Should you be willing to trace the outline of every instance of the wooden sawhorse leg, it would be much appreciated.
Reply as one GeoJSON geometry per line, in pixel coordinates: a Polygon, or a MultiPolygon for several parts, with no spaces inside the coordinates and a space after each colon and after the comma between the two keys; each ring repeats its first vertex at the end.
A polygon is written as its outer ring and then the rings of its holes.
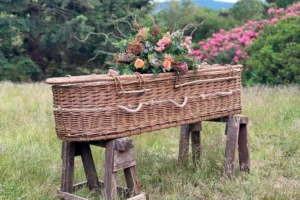
{"type": "Polygon", "coordinates": [[[104,187],[105,185],[105,200],[115,200],[117,191],[116,190],[117,186],[116,185],[116,176],[118,171],[124,170],[125,178],[127,186],[129,190],[129,196],[135,196],[140,194],[141,192],[137,177],[136,170],[135,165],[136,167],[136,162],[134,150],[132,140],[129,138],[121,138],[117,140],[111,140],[106,143],[105,162],[104,187]]]}
{"type": "Polygon", "coordinates": [[[234,176],[235,166],[235,155],[236,149],[238,149],[239,155],[239,161],[240,169],[241,171],[250,172],[250,156],[248,138],[248,118],[244,116],[240,115],[229,116],[226,120],[227,124],[226,128],[226,132],[225,134],[227,135],[225,155],[225,164],[224,171],[227,176],[230,177],[234,176]]]}
{"type": "MultiPolygon", "coordinates": [[[[233,116],[224,117],[220,118],[211,120],[208,121],[223,122],[227,123],[226,128],[225,134],[227,135],[225,155],[225,163],[224,170],[226,175],[230,177],[234,176],[235,162],[235,153],[237,148],[239,152],[239,162],[241,171],[250,172],[250,157],[248,139],[248,117],[241,115],[235,115],[233,116]]],[[[188,125],[181,126],[180,135],[179,153],[178,160],[178,166],[181,167],[183,163],[187,163],[188,158],[189,146],[189,142],[190,134],[192,137],[192,142],[193,162],[199,160],[201,153],[201,140],[200,136],[201,126],[201,122],[196,123],[188,125]]]]}
{"type": "Polygon", "coordinates": [[[202,127],[201,122],[200,122],[192,124],[181,126],[180,133],[180,142],[179,146],[178,163],[178,167],[182,167],[183,164],[187,164],[188,159],[189,145],[190,136],[191,136],[192,146],[192,155],[194,163],[201,158],[201,131],[202,127]]]}
{"type": "Polygon", "coordinates": [[[71,194],[76,190],[80,189],[86,185],[92,190],[100,190],[100,186],[104,186],[104,196],[105,200],[115,200],[117,192],[124,198],[132,197],[132,199],[139,199],[144,200],[148,199],[147,194],[141,193],[136,172],[136,162],[132,140],[128,137],[105,141],[85,142],[63,142],[62,151],[62,169],[61,188],[58,192],[58,197],[62,199],[75,200],[86,200],[88,199],[71,194]],[[98,180],[98,178],[95,167],[90,147],[90,144],[107,148],[106,149],[105,154],[105,169],[104,182],[98,180]],[[87,180],[87,182],[73,185],[74,173],[74,162],[75,156],[81,156],[87,180]],[[125,178],[127,186],[127,189],[117,186],[116,181],[116,175],[119,170],[124,170],[125,178]]]}

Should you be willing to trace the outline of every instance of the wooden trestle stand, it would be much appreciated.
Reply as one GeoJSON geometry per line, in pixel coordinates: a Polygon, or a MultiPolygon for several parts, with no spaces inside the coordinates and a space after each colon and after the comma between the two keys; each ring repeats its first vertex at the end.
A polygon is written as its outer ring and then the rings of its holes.
{"type": "MultiPolygon", "coordinates": [[[[75,200],[89,200],[75,195],[74,196],[73,192],[87,186],[92,190],[100,191],[104,186],[104,194],[102,194],[105,200],[115,200],[118,192],[121,199],[136,200],[149,200],[148,195],[140,191],[136,170],[136,159],[132,140],[128,137],[104,141],[82,142],[63,142],[62,151],[62,169],[61,188],[58,192],[58,197],[62,199],[75,200]],[[105,148],[105,168],[104,181],[99,182],[91,152],[90,145],[100,146],[105,148]],[[80,183],[75,185],[73,184],[74,172],[74,160],[75,156],[81,156],[82,162],[86,176],[87,182],[80,183]],[[119,170],[124,171],[127,188],[123,187],[118,187],[116,183],[116,175],[119,170]]],[[[250,172],[250,161],[248,139],[248,118],[241,115],[235,115],[211,120],[217,122],[226,122],[226,129],[225,133],[227,137],[225,155],[225,174],[230,177],[234,176],[235,162],[235,157],[236,149],[238,149],[239,157],[240,170],[250,172]]],[[[189,139],[191,135],[193,161],[199,160],[201,155],[201,140],[200,136],[201,128],[201,122],[182,126],[181,125],[178,162],[179,167],[188,161],[189,139]]]]}
{"type": "Polygon", "coordinates": [[[138,181],[136,171],[136,161],[133,143],[129,137],[125,137],[111,140],[92,142],[63,142],[62,151],[62,167],[61,188],[58,192],[58,197],[62,199],[75,200],[89,200],[75,195],[74,196],[73,192],[87,186],[92,190],[98,191],[100,192],[104,185],[104,192],[103,196],[105,200],[115,200],[118,192],[121,199],[136,200],[147,200],[148,198],[147,194],[141,192],[138,181]],[[95,166],[91,152],[90,145],[100,146],[105,148],[105,168],[104,181],[99,181],[96,171],[95,166]],[[82,161],[87,180],[88,181],[74,185],[73,186],[74,170],[74,160],[75,156],[81,156],[82,161]],[[123,187],[118,187],[116,183],[116,176],[118,171],[124,170],[124,172],[127,188],[123,187]]]}
{"type": "MultiPolygon", "coordinates": [[[[228,177],[232,177],[234,175],[235,165],[235,155],[237,148],[239,153],[239,162],[241,171],[250,172],[250,157],[248,139],[248,117],[241,115],[235,115],[231,116],[215,119],[208,121],[221,122],[225,122],[226,126],[225,135],[227,135],[225,154],[224,172],[228,177]]],[[[183,163],[187,163],[188,158],[189,146],[189,139],[191,135],[192,149],[192,156],[194,162],[200,159],[201,153],[201,128],[202,130],[201,122],[198,123],[181,126],[180,135],[179,151],[178,162],[178,166],[181,167],[183,163]]]]}

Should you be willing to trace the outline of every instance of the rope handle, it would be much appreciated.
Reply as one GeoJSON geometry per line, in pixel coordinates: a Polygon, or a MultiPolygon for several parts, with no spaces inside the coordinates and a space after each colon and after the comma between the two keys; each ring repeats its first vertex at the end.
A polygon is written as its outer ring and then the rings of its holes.
{"type": "Polygon", "coordinates": [[[131,113],[136,113],[137,112],[142,108],[143,104],[144,103],[139,103],[138,107],[134,109],[131,109],[125,106],[120,106],[120,105],[117,107],[131,113]]]}
{"type": "Polygon", "coordinates": [[[224,92],[216,92],[217,95],[222,96],[227,96],[232,95],[233,91],[231,89],[230,91],[224,92]]]}
{"type": "Polygon", "coordinates": [[[145,82],[143,78],[140,73],[136,73],[138,72],[134,73],[139,79],[139,90],[130,90],[128,91],[124,90],[122,83],[118,76],[114,76],[116,85],[116,89],[118,94],[132,94],[143,93],[151,91],[151,89],[146,89],[145,82]],[[120,85],[121,91],[118,91],[118,82],[120,85]],[[143,88],[142,86],[143,84],[143,88]]]}
{"type": "Polygon", "coordinates": [[[183,86],[195,84],[200,83],[212,82],[217,81],[229,80],[234,79],[241,78],[238,76],[233,76],[231,77],[227,77],[221,78],[211,79],[201,80],[197,80],[193,81],[180,84],[176,84],[175,87],[175,88],[179,88],[183,86]]]}
{"type": "Polygon", "coordinates": [[[188,101],[188,97],[185,97],[184,100],[185,101],[181,104],[179,104],[175,101],[171,99],[169,99],[169,102],[171,102],[176,105],[176,106],[181,108],[185,107],[188,101]]]}

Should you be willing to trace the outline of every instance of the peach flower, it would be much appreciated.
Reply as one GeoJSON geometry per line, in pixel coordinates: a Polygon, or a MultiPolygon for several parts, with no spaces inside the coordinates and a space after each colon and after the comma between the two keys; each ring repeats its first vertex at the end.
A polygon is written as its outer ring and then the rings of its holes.
{"type": "Polygon", "coordinates": [[[168,54],[165,54],[164,57],[164,59],[172,62],[173,61],[175,60],[173,58],[172,55],[168,54]]]}
{"type": "Polygon", "coordinates": [[[165,60],[163,63],[163,67],[167,70],[170,71],[171,69],[171,62],[169,60],[165,60]]]}
{"type": "Polygon", "coordinates": [[[142,68],[145,64],[143,60],[138,58],[135,62],[134,65],[136,69],[138,69],[142,68]]]}

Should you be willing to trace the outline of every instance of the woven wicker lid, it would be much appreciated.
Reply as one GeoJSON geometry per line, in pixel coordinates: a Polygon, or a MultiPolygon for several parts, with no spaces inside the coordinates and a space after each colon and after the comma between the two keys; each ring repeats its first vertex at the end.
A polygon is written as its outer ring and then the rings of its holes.
{"type": "MultiPolygon", "coordinates": [[[[100,75],[94,74],[89,75],[77,76],[72,76],[68,75],[65,77],[61,77],[49,78],[44,81],[48,84],[56,85],[65,84],[88,83],[87,82],[115,81],[115,77],[109,76],[105,74],[98,74],[100,75]]],[[[198,73],[210,71],[210,72],[214,71],[216,72],[220,71],[221,72],[228,70],[240,70],[242,67],[242,65],[226,65],[222,66],[215,64],[214,65],[210,65],[200,66],[202,67],[197,70],[198,73]]],[[[120,80],[136,79],[137,75],[121,75],[123,76],[118,76],[120,80]]],[[[156,76],[155,77],[163,78],[164,77],[168,77],[170,73],[175,73],[171,72],[169,73],[161,73],[156,76]]],[[[154,76],[153,74],[142,74],[143,78],[145,79],[149,78],[153,78],[154,76]]],[[[194,72],[195,71],[191,70],[187,73],[189,74],[193,74],[194,72]]]]}

